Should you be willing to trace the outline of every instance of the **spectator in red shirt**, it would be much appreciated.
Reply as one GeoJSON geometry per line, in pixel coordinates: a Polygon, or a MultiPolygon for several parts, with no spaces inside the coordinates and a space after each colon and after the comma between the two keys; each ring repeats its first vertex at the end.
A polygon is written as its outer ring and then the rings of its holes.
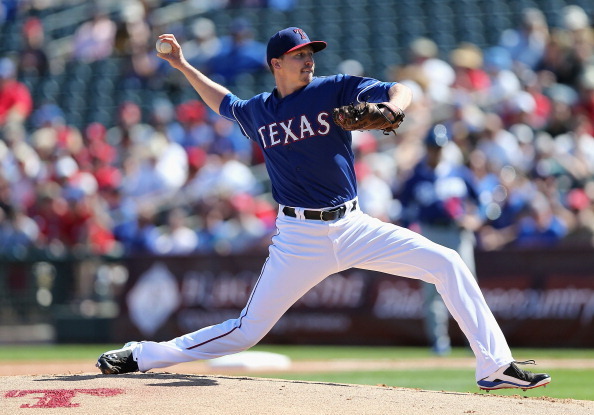
{"type": "Polygon", "coordinates": [[[16,72],[15,64],[7,57],[0,59],[0,127],[5,125],[10,121],[14,121],[21,122],[27,118],[31,112],[33,107],[32,97],[29,90],[26,85],[16,80],[15,76],[16,72]]]}

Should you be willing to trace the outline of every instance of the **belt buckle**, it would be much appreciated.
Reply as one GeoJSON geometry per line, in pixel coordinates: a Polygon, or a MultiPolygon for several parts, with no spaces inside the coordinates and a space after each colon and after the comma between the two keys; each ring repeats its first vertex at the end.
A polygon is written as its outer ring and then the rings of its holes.
{"type": "Polygon", "coordinates": [[[340,218],[344,217],[347,212],[348,208],[345,204],[342,205],[331,209],[325,210],[320,210],[320,220],[323,221],[327,221],[323,218],[323,214],[327,212],[328,213],[336,213],[339,215],[335,218],[330,220],[340,219],[340,218]]]}

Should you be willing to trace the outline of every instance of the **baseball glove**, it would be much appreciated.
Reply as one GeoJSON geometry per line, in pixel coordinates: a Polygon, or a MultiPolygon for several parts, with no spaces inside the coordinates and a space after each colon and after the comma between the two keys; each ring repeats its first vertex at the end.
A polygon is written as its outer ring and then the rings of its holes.
{"type": "Polygon", "coordinates": [[[356,104],[352,104],[333,109],[333,119],[335,123],[343,129],[348,131],[359,130],[373,130],[377,129],[382,130],[385,135],[395,131],[401,124],[405,116],[404,112],[399,108],[387,102],[381,103],[373,103],[364,102],[356,104]],[[382,108],[388,109],[391,114],[387,116],[382,112],[382,108]]]}

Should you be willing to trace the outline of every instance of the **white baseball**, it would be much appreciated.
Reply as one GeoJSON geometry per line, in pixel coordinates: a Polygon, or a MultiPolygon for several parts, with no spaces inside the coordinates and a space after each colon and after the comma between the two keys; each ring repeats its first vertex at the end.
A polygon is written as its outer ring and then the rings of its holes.
{"type": "Polygon", "coordinates": [[[172,50],[172,45],[169,43],[165,42],[161,39],[159,39],[156,44],[156,50],[160,53],[167,54],[171,52],[172,50]]]}

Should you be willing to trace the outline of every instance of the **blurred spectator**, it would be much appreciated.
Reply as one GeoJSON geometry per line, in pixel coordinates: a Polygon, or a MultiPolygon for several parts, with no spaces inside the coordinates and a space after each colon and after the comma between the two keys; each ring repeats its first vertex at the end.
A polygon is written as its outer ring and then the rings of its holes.
{"type": "Polygon", "coordinates": [[[578,103],[579,97],[575,90],[570,86],[558,83],[556,83],[547,88],[546,93],[551,101],[551,111],[543,130],[554,137],[571,131],[574,123],[573,109],[578,103]]]}
{"type": "Polygon", "coordinates": [[[231,121],[221,117],[217,117],[212,123],[214,138],[208,150],[211,153],[234,158],[241,162],[250,165],[252,158],[252,142],[243,135],[237,123],[231,121]]]}
{"type": "Polygon", "coordinates": [[[554,75],[554,78],[557,82],[574,87],[578,85],[579,77],[583,69],[583,64],[580,60],[572,43],[572,39],[566,32],[558,30],[552,33],[550,41],[547,44],[543,57],[536,67],[535,71],[548,71],[554,75]]]}
{"type": "MultiPolygon", "coordinates": [[[[1,192],[0,251],[12,244],[18,252],[39,247],[58,253],[78,249],[96,253],[117,253],[120,242],[127,253],[156,252],[157,231],[168,229],[165,213],[181,208],[188,215],[181,221],[196,228],[199,252],[237,252],[261,246],[274,228],[275,208],[269,201],[268,183],[260,177],[261,150],[243,136],[236,125],[204,108],[164,62],[155,57],[154,36],[162,31],[179,33],[186,58],[197,67],[231,84],[245,74],[265,73],[264,46],[254,39],[256,32],[239,8],[224,39],[217,34],[217,9],[225,7],[267,7],[280,10],[291,10],[298,4],[295,0],[211,2],[209,16],[179,23],[157,18],[159,8],[177,1],[154,2],[135,0],[122,3],[120,16],[103,13],[103,5],[89,7],[88,21],[77,28],[65,67],[96,81],[107,74],[96,72],[101,66],[86,64],[114,56],[118,65],[113,82],[117,90],[100,110],[111,111],[116,124],[68,124],[62,105],[74,98],[81,116],[90,115],[85,88],[62,91],[60,31],[43,23],[56,6],[50,2],[1,2],[0,20],[5,19],[10,36],[21,36],[21,49],[12,57],[0,56],[0,184],[1,192]],[[46,40],[52,43],[51,69],[46,40]],[[166,98],[149,94],[157,90],[166,92],[166,98]]],[[[425,154],[421,138],[432,123],[444,123],[452,141],[441,150],[442,165],[468,165],[476,177],[486,223],[478,233],[480,249],[549,245],[592,246],[594,215],[594,38],[591,17],[583,6],[568,5],[546,13],[531,6],[521,11],[520,23],[491,38],[498,42],[483,49],[472,43],[460,43],[452,51],[425,36],[412,39],[400,64],[389,69],[389,77],[414,89],[414,100],[396,139],[359,131],[352,135],[361,206],[375,216],[399,219],[399,201],[393,199],[425,154]]],[[[338,48],[333,62],[340,62],[339,72],[360,75],[367,72],[358,61],[342,57],[338,48]]],[[[246,76],[243,85],[255,86],[260,77],[246,76]]]]}
{"type": "Polygon", "coordinates": [[[153,34],[145,13],[146,6],[137,1],[133,1],[126,4],[122,10],[115,41],[115,53],[123,58],[121,88],[128,90],[148,89],[157,90],[163,87],[165,71],[163,69],[163,61],[157,58],[155,52],[153,34]]]}
{"type": "Polygon", "coordinates": [[[164,197],[169,193],[169,189],[162,175],[158,173],[156,167],[158,159],[158,155],[148,149],[145,153],[132,153],[123,161],[123,176],[121,186],[121,190],[123,198],[130,198],[135,199],[138,206],[149,201],[156,201],[164,197]]]}
{"type": "Polygon", "coordinates": [[[0,128],[10,122],[15,122],[20,123],[25,121],[30,114],[33,108],[33,103],[30,91],[24,84],[16,80],[16,68],[14,63],[9,57],[0,58],[0,128]]]}
{"type": "Polygon", "coordinates": [[[155,168],[157,173],[169,191],[176,191],[182,187],[186,182],[188,174],[188,162],[187,153],[181,145],[170,140],[167,136],[160,133],[155,133],[148,144],[149,146],[149,151],[153,154],[156,159],[156,163],[155,168]]]}
{"type": "Polygon", "coordinates": [[[507,165],[518,166],[520,163],[521,152],[520,152],[517,138],[507,130],[504,127],[501,117],[496,113],[489,113],[485,115],[484,124],[484,128],[479,137],[476,147],[489,157],[489,161],[496,169],[500,169],[507,165]]]}
{"type": "Polygon", "coordinates": [[[37,245],[39,233],[39,229],[36,223],[23,212],[12,207],[4,207],[0,206],[0,255],[19,258],[24,258],[31,248],[37,245]]]}
{"type": "Polygon", "coordinates": [[[199,241],[198,237],[195,231],[190,228],[187,224],[187,219],[185,211],[180,208],[173,208],[167,215],[167,219],[166,224],[159,229],[159,235],[155,242],[155,253],[161,255],[185,255],[193,252],[197,249],[199,241]]]}
{"type": "Polygon", "coordinates": [[[29,210],[28,215],[34,219],[40,231],[40,243],[44,246],[46,250],[55,254],[63,254],[65,249],[64,242],[62,233],[65,228],[63,218],[66,214],[68,207],[66,200],[62,197],[60,189],[58,184],[54,182],[45,182],[38,187],[37,198],[37,203],[29,210]]]}
{"type": "Polygon", "coordinates": [[[589,247],[594,246],[594,216],[593,199],[588,194],[594,190],[594,181],[590,181],[583,189],[579,188],[573,189],[568,192],[566,196],[566,203],[568,207],[572,212],[575,219],[575,225],[562,240],[560,244],[565,247],[589,247]]]}
{"type": "Polygon", "coordinates": [[[48,57],[44,47],[45,38],[43,25],[41,20],[34,17],[29,17],[25,22],[22,29],[23,43],[23,47],[19,54],[18,72],[20,76],[36,76],[43,78],[47,76],[50,70],[48,57]]]}
{"type": "Polygon", "coordinates": [[[195,100],[189,100],[178,105],[175,110],[176,118],[182,128],[171,131],[174,135],[170,136],[172,140],[186,148],[195,147],[199,147],[207,150],[212,144],[214,140],[214,132],[212,127],[208,122],[208,113],[209,109],[201,101],[195,100]]]}
{"type": "Polygon", "coordinates": [[[479,98],[487,91],[490,86],[490,80],[483,68],[483,53],[481,49],[473,43],[467,42],[463,42],[456,48],[450,52],[450,60],[455,72],[455,79],[452,85],[457,96],[453,99],[474,99],[479,98]]]}
{"type": "Polygon", "coordinates": [[[165,135],[175,142],[183,146],[185,133],[182,125],[179,121],[176,113],[176,109],[171,101],[166,98],[158,98],[153,101],[149,119],[149,123],[154,130],[154,131],[165,135]]]}
{"type": "Polygon", "coordinates": [[[214,154],[209,156],[199,172],[194,177],[185,187],[185,193],[190,200],[195,200],[206,199],[210,197],[229,197],[234,194],[242,193],[253,194],[257,194],[262,190],[261,185],[252,172],[246,165],[240,162],[231,154],[227,154],[222,157],[214,154]]]}
{"type": "Polygon", "coordinates": [[[200,70],[204,70],[207,62],[217,54],[218,54],[221,48],[221,39],[217,36],[215,23],[212,20],[204,17],[198,17],[192,24],[190,28],[191,39],[182,44],[182,48],[185,56],[189,63],[200,70]]]}
{"type": "Polygon", "coordinates": [[[103,11],[99,8],[95,8],[92,12],[92,19],[82,24],[76,31],[74,35],[72,55],[74,59],[87,63],[89,63],[107,58],[111,56],[113,51],[116,31],[116,23],[103,11]]]}
{"type": "Polygon", "coordinates": [[[5,164],[11,163],[11,166],[6,168],[6,176],[9,180],[11,193],[10,197],[11,205],[14,209],[21,210],[26,210],[32,207],[36,202],[35,196],[37,182],[40,178],[41,166],[40,160],[34,150],[23,140],[18,142],[12,142],[10,147],[11,153],[6,154],[3,160],[5,164]]]}
{"type": "MultiPolygon", "coordinates": [[[[96,173],[102,168],[110,166],[115,169],[112,165],[116,159],[116,149],[106,141],[106,129],[103,124],[96,122],[92,122],[85,128],[83,137],[84,147],[79,151],[74,154],[74,157],[81,168],[92,171],[96,173]]],[[[106,176],[103,180],[109,180],[106,176]]]]}
{"type": "Polygon", "coordinates": [[[206,68],[208,72],[214,79],[219,81],[224,84],[233,85],[238,76],[242,74],[268,71],[268,67],[265,60],[265,52],[266,48],[264,44],[254,39],[254,30],[250,23],[244,18],[239,18],[232,21],[229,30],[229,36],[221,38],[221,46],[219,52],[210,59],[206,64],[206,68]]]}
{"type": "Polygon", "coordinates": [[[501,46],[509,51],[512,59],[516,62],[525,65],[529,68],[534,69],[541,60],[544,54],[546,46],[549,40],[549,28],[544,13],[540,10],[536,8],[527,8],[522,11],[522,19],[519,27],[514,29],[507,29],[501,34],[500,41],[501,46]]]}
{"type": "Polygon", "coordinates": [[[261,242],[264,238],[269,239],[271,230],[267,225],[266,221],[262,220],[257,214],[259,207],[252,196],[244,193],[237,193],[231,197],[212,196],[206,205],[207,209],[203,213],[203,221],[204,225],[199,235],[204,244],[201,243],[200,252],[214,252],[223,255],[247,251],[256,247],[262,248],[261,242]]]}
{"type": "Polygon", "coordinates": [[[483,106],[491,110],[504,114],[509,110],[514,98],[517,96],[521,89],[521,84],[519,79],[513,71],[513,64],[511,56],[508,51],[500,47],[491,47],[484,51],[484,58],[483,67],[490,79],[488,88],[482,102],[483,106]]]}
{"type": "MultiPolygon", "coordinates": [[[[523,123],[529,126],[535,130],[540,130],[545,126],[550,115],[552,104],[550,99],[544,92],[543,79],[533,72],[524,73],[523,85],[524,91],[516,95],[512,100],[512,106],[504,116],[505,122],[508,126],[517,123],[523,123]],[[529,98],[526,93],[530,94],[529,98]]],[[[546,74],[543,78],[547,78],[546,74]]]]}
{"type": "Polygon", "coordinates": [[[435,42],[429,38],[419,37],[412,41],[409,46],[408,55],[408,64],[403,68],[402,73],[394,74],[393,79],[409,79],[418,83],[423,89],[434,103],[439,104],[450,104],[452,99],[451,92],[451,87],[456,79],[456,75],[451,65],[438,57],[438,48],[435,42]]]}
{"type": "Polygon", "coordinates": [[[382,220],[389,220],[393,216],[391,211],[392,203],[392,192],[388,183],[378,176],[371,163],[363,161],[356,164],[356,175],[358,183],[358,198],[362,210],[369,214],[382,220]]]}
{"type": "Polygon", "coordinates": [[[114,162],[116,165],[121,167],[125,159],[139,147],[144,146],[148,143],[154,131],[150,125],[142,122],[142,112],[139,105],[130,101],[125,101],[118,107],[117,116],[117,124],[108,129],[106,133],[106,142],[117,149],[117,158],[114,162]]]}
{"type": "Polygon", "coordinates": [[[126,254],[136,254],[157,253],[156,245],[159,234],[156,224],[156,216],[155,207],[150,203],[144,203],[138,207],[137,216],[127,218],[114,227],[114,234],[117,240],[121,242],[126,254]]]}
{"type": "Polygon", "coordinates": [[[86,221],[81,231],[81,236],[79,240],[79,245],[83,248],[84,252],[93,255],[121,255],[120,247],[112,231],[113,227],[111,221],[105,214],[105,212],[94,212],[86,221]]]}
{"type": "Polygon", "coordinates": [[[362,210],[373,216],[387,221],[391,220],[394,215],[393,209],[394,204],[391,186],[392,182],[397,174],[396,167],[396,163],[393,157],[378,151],[378,141],[374,135],[369,131],[355,131],[353,134],[353,147],[355,154],[355,173],[357,178],[358,188],[358,201],[362,210]]]}
{"type": "Polygon", "coordinates": [[[537,192],[535,196],[530,202],[526,210],[518,221],[515,239],[512,241],[511,246],[521,248],[535,248],[552,247],[558,244],[568,232],[568,225],[559,213],[554,207],[558,203],[537,192]]]}
{"type": "Polygon", "coordinates": [[[470,166],[478,181],[480,199],[482,203],[485,221],[478,234],[478,247],[483,250],[493,250],[503,248],[515,238],[516,234],[515,225],[526,208],[535,191],[527,177],[509,165],[503,168],[494,168],[489,162],[485,154],[481,150],[477,150],[472,153],[470,166]]]}
{"type": "Polygon", "coordinates": [[[116,32],[114,36],[114,56],[125,56],[132,53],[135,45],[142,43],[148,43],[152,35],[147,19],[146,10],[147,5],[137,0],[129,0],[122,5],[116,24],[116,32]]]}

